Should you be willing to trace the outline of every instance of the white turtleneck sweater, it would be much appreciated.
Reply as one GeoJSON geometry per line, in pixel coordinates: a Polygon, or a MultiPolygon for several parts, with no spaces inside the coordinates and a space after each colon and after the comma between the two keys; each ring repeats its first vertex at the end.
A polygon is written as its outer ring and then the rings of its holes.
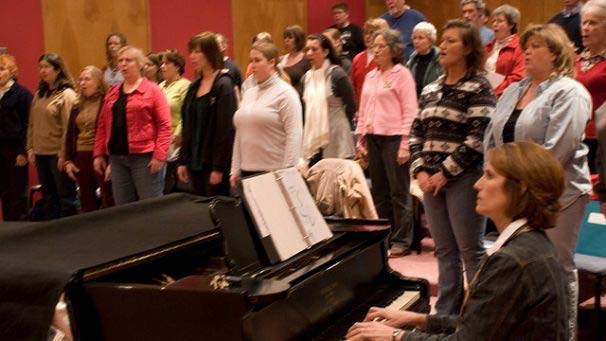
{"type": "Polygon", "coordinates": [[[236,129],[232,161],[231,174],[239,174],[241,170],[250,171],[270,171],[295,166],[301,156],[302,140],[302,109],[299,97],[295,89],[280,78],[275,72],[269,79],[264,82],[251,87],[244,93],[240,107],[234,116],[234,125],[236,129]]]}

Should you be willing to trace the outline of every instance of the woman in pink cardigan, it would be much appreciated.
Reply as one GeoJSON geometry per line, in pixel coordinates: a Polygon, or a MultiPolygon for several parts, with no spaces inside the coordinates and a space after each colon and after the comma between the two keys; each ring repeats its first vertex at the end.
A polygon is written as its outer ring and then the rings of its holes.
{"type": "Polygon", "coordinates": [[[106,180],[111,176],[113,193],[116,205],[154,197],[161,196],[163,191],[165,174],[165,162],[171,138],[171,122],[170,111],[165,97],[160,88],[143,77],[141,73],[145,57],[140,49],[130,46],[125,46],[118,53],[118,66],[124,77],[124,82],[112,88],[106,96],[98,121],[94,152],[94,169],[100,174],[105,174],[106,180]],[[109,158],[109,167],[106,166],[109,158]]]}
{"type": "Polygon", "coordinates": [[[390,256],[395,257],[407,255],[413,239],[412,204],[409,189],[408,161],[409,157],[408,138],[411,125],[418,109],[415,82],[409,70],[402,65],[404,50],[401,34],[397,31],[390,29],[376,31],[373,41],[374,60],[378,68],[369,72],[366,76],[362,90],[356,134],[358,138],[358,153],[368,154],[370,175],[372,182],[372,193],[379,216],[390,220],[392,228],[391,239],[392,246],[390,256]]]}

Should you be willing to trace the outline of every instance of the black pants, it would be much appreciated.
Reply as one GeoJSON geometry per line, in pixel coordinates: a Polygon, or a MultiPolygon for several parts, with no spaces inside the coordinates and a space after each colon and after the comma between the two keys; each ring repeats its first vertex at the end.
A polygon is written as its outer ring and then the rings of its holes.
{"type": "Polygon", "coordinates": [[[58,159],[57,155],[36,155],[36,167],[40,183],[42,186],[42,195],[46,202],[44,214],[44,219],[51,219],[73,215],[77,214],[80,208],[79,201],[77,195],[75,182],[68,177],[64,172],[60,172],[57,168],[57,163],[58,159]]]}
{"type": "Polygon", "coordinates": [[[28,170],[28,166],[16,166],[15,164],[18,153],[17,146],[11,143],[0,142],[0,199],[2,203],[3,220],[8,221],[24,220],[27,216],[27,202],[28,170]]]}
{"type": "Polygon", "coordinates": [[[368,153],[370,178],[372,182],[371,191],[379,217],[390,220],[392,228],[390,240],[392,245],[407,249],[411,246],[413,239],[412,199],[409,193],[410,180],[408,162],[402,165],[397,164],[397,157],[401,140],[401,136],[366,135],[366,145],[368,153]]]}
{"type": "Polygon", "coordinates": [[[222,180],[219,184],[215,185],[211,185],[209,181],[210,179],[210,174],[212,173],[212,169],[205,169],[200,171],[196,171],[190,170],[190,179],[194,193],[197,195],[210,197],[215,196],[228,196],[230,192],[229,173],[227,172],[223,172],[222,180]]]}

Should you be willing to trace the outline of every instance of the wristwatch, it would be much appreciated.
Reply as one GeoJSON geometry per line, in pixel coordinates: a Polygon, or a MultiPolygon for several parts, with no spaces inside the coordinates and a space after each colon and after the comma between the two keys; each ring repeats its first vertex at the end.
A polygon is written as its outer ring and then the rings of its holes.
{"type": "Polygon", "coordinates": [[[397,329],[397,328],[393,330],[392,335],[392,341],[399,341],[400,339],[400,337],[403,332],[403,330],[401,329],[397,329]]]}

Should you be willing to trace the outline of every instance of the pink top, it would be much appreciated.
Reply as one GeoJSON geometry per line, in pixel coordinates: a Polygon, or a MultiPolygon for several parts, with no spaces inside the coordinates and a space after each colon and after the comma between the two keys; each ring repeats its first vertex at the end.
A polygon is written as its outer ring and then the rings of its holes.
{"type": "MultiPolygon", "coordinates": [[[[166,98],[159,87],[144,78],[138,88],[128,95],[126,110],[126,117],[129,154],[153,153],[153,158],[162,161],[166,160],[171,138],[171,115],[166,98]]],[[[111,88],[105,97],[104,103],[98,118],[94,152],[94,157],[108,155],[108,144],[111,136],[112,122],[113,117],[112,108],[119,96],[122,83],[111,88]]]]}
{"type": "Polygon", "coordinates": [[[415,82],[410,71],[401,64],[395,64],[393,68],[383,73],[377,69],[371,71],[366,75],[363,87],[356,130],[356,134],[359,138],[358,143],[363,143],[363,136],[367,134],[390,136],[402,135],[400,149],[408,149],[408,141],[411,125],[418,110],[415,82]]]}

